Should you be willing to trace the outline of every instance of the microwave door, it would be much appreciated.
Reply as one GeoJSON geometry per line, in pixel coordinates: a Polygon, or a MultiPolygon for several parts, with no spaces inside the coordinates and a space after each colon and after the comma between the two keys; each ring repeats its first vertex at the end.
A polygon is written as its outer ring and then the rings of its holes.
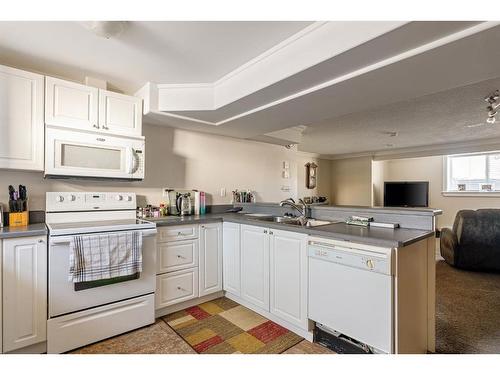
{"type": "Polygon", "coordinates": [[[52,129],[47,129],[45,177],[81,177],[127,179],[143,179],[143,168],[139,167],[144,164],[139,161],[137,152],[141,151],[142,158],[143,141],[130,140],[114,137],[102,136],[89,133],[52,129]],[[136,142],[140,150],[134,148],[136,142]]]}

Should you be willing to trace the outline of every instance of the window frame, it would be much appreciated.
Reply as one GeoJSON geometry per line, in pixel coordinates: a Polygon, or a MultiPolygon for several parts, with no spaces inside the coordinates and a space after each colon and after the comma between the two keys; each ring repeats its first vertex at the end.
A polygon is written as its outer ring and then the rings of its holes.
{"type": "MultiPolygon", "coordinates": [[[[466,191],[450,190],[448,185],[449,181],[449,174],[450,158],[457,157],[476,156],[483,155],[487,156],[493,154],[498,154],[500,153],[499,149],[494,151],[482,152],[465,153],[446,155],[444,155],[442,159],[443,165],[443,175],[442,196],[462,196],[475,197],[479,196],[486,197],[500,197],[500,184],[496,184],[496,188],[499,190],[489,191],[472,190],[466,191]]],[[[485,169],[487,180],[489,176],[489,163],[486,163],[485,169]]]]}

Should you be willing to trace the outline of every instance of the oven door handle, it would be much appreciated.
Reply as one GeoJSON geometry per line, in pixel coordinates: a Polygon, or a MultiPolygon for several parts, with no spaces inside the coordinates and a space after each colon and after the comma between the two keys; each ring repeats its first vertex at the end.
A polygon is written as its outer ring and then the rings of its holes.
{"type": "MultiPolygon", "coordinates": [[[[72,241],[72,237],[66,236],[64,237],[57,237],[50,240],[50,245],[59,245],[68,244],[72,241]]],[[[150,229],[142,230],[142,232],[143,238],[155,236],[157,233],[157,231],[155,227],[154,229],[150,229]]],[[[112,232],[115,233],[117,232],[112,232]]]]}

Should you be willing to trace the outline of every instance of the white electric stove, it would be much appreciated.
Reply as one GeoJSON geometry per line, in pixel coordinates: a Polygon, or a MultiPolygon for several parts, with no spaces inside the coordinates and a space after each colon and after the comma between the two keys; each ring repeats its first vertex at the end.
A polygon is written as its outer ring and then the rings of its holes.
{"type": "Polygon", "coordinates": [[[136,219],[136,193],[47,192],[46,197],[46,222],[49,229],[49,277],[47,349],[49,353],[61,353],[143,326],[154,323],[155,263],[156,259],[156,224],[144,220],[136,219]],[[143,238],[143,270],[138,278],[119,281],[115,280],[103,281],[85,289],[79,289],[68,279],[70,244],[72,236],[83,234],[114,233],[123,231],[141,231],[143,238]]]}

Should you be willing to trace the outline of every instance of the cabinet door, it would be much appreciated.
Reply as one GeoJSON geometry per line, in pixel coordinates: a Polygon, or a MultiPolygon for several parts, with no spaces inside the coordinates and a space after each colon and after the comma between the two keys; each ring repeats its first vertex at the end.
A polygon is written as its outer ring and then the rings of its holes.
{"type": "Polygon", "coordinates": [[[7,352],[38,343],[46,340],[47,306],[47,287],[46,283],[47,277],[47,253],[45,236],[29,237],[5,239],[3,243],[3,351],[7,352]]]}
{"type": "Polygon", "coordinates": [[[200,297],[206,295],[222,290],[222,225],[219,223],[212,223],[210,224],[205,224],[200,226],[200,250],[199,283],[199,293],[200,297]]]}
{"type": "Polygon", "coordinates": [[[307,235],[303,234],[271,229],[270,232],[270,312],[279,317],[297,326],[307,330],[307,239],[307,235]]]}
{"type": "Polygon", "coordinates": [[[223,289],[237,296],[240,296],[241,290],[241,285],[240,270],[241,266],[240,261],[240,225],[238,224],[225,222],[223,225],[223,289]]]}
{"type": "Polygon", "coordinates": [[[196,298],[199,296],[198,289],[198,268],[192,268],[192,269],[177,271],[156,276],[157,285],[155,295],[155,308],[158,309],[196,298]]]}
{"type": "Polygon", "coordinates": [[[269,239],[268,230],[264,228],[255,226],[241,225],[241,297],[247,301],[265,310],[269,310],[269,239]]]}
{"type": "Polygon", "coordinates": [[[142,136],[142,99],[135,97],[108,91],[100,89],[99,92],[99,124],[100,128],[111,133],[129,136],[142,136]]]}
{"type": "Polygon", "coordinates": [[[0,66],[0,168],[35,170],[43,171],[44,164],[44,128],[43,109],[44,97],[43,92],[44,76],[4,66],[0,66]]]}
{"type": "Polygon", "coordinates": [[[46,77],[45,121],[45,124],[87,130],[99,130],[98,117],[98,89],[93,87],[88,86],[51,77],[46,77]]]}

